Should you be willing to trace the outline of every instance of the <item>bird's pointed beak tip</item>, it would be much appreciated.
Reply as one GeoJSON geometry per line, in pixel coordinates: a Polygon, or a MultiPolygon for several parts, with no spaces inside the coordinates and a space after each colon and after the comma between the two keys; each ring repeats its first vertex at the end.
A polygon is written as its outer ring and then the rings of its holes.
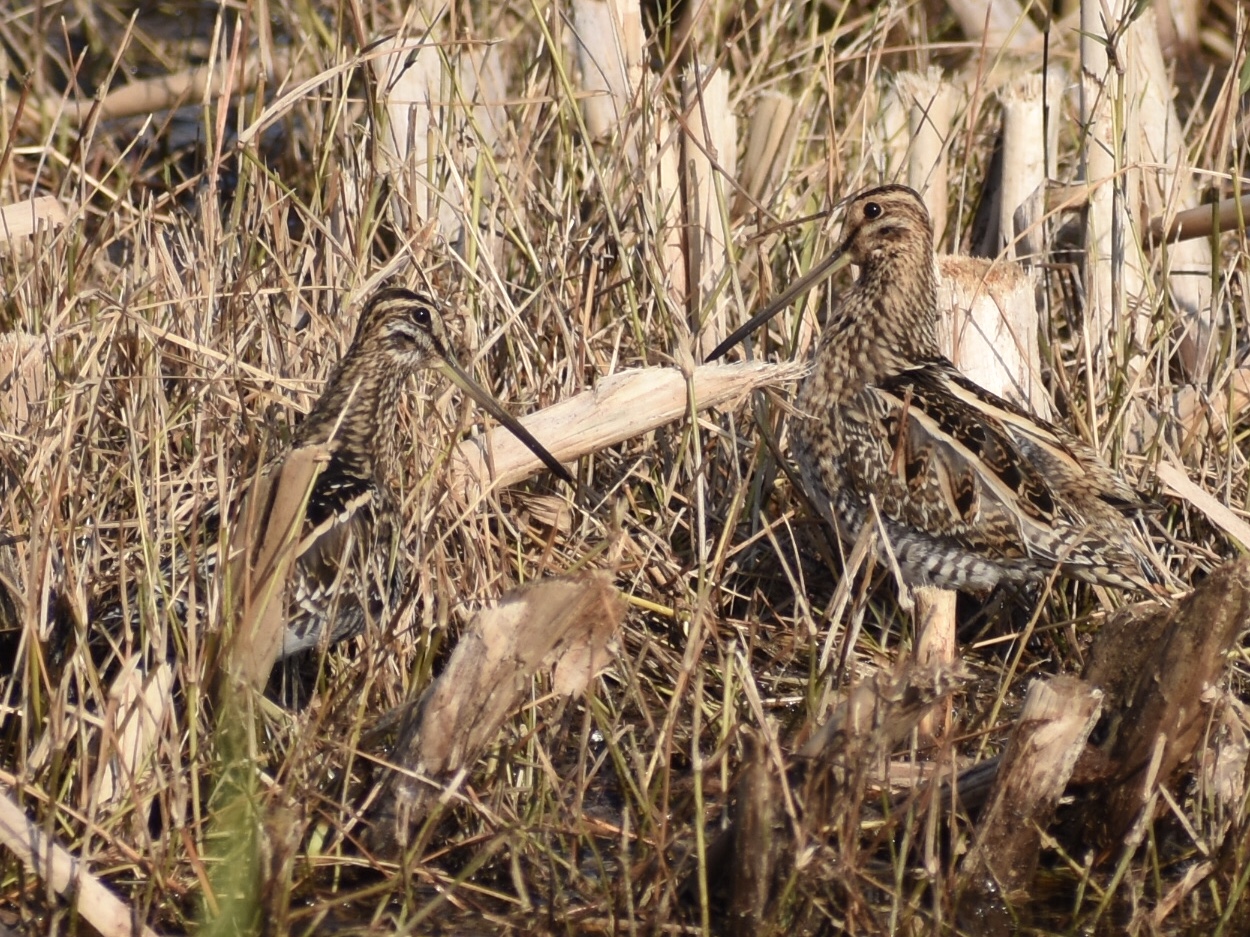
{"type": "Polygon", "coordinates": [[[570,472],[514,417],[505,410],[499,402],[479,385],[452,359],[446,357],[438,363],[437,370],[455,384],[519,440],[553,473],[572,486],[576,487],[576,481],[570,472]]]}

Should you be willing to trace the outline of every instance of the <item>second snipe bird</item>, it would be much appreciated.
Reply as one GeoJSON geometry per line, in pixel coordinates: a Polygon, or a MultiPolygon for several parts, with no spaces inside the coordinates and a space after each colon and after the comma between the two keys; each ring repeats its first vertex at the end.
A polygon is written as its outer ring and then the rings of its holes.
{"type": "Polygon", "coordinates": [[[793,454],[809,496],[845,542],[854,542],[863,525],[877,520],[908,584],[974,591],[1046,578],[1053,570],[1087,582],[1130,588],[1158,581],[1133,519],[1143,506],[1134,490],[1083,441],[970,382],[938,351],[936,271],[931,220],[918,194],[906,186],[890,185],[863,192],[849,201],[841,247],[713,351],[713,359],[816,284],[849,263],[860,267],[857,281],[832,309],[819,339],[813,368],[797,395],[798,418],[792,425],[793,454]]]}
{"type": "MultiPolygon", "coordinates": [[[[232,544],[258,553],[272,536],[271,521],[278,513],[280,482],[295,453],[316,451],[319,467],[308,482],[287,497],[302,505],[302,522],[296,517],[282,609],[285,625],[277,655],[278,660],[323,643],[330,644],[359,633],[369,621],[378,622],[397,604],[408,577],[409,560],[399,541],[403,525],[397,498],[388,481],[398,456],[397,404],[407,376],[420,369],[435,369],[451,380],[529,447],[555,475],[571,483],[569,472],[530,434],[460,368],[451,349],[438,301],[407,289],[389,287],[378,290],[366,302],[350,349],[333,369],[324,392],[296,430],[290,448],[263,466],[250,489],[263,495],[244,500],[231,511],[232,544]],[[241,538],[237,533],[244,526],[252,529],[241,538]]],[[[219,509],[212,505],[205,517],[202,559],[196,566],[200,587],[218,567],[219,509]]]]}

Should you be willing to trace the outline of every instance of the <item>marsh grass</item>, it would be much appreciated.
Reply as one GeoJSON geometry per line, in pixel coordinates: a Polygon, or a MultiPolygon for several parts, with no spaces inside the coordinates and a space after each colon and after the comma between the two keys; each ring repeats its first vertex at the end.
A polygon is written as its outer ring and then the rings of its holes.
{"type": "MultiPolygon", "coordinates": [[[[724,898],[699,870],[728,814],[749,728],[779,750],[851,686],[888,667],[912,637],[888,574],[870,564],[839,590],[841,562],[780,466],[787,392],[758,392],[736,411],[697,415],[581,459],[577,495],[539,478],[466,504],[442,483],[457,439],[483,425],[457,394],[422,377],[397,416],[411,440],[399,480],[415,572],[405,617],[315,660],[306,706],[256,705],[225,733],[208,699],[215,639],[231,600],[214,585],[190,621],[174,619],[163,560],[197,548],[196,521],[211,502],[231,502],[257,462],[281,447],[351,336],[360,299],[385,277],[436,287],[460,308],[465,362],[518,415],[562,400],[627,367],[688,365],[693,311],[673,297],[650,143],[678,93],[679,61],[726,68],[740,126],[769,93],[794,101],[788,158],[754,199],[723,180],[732,255],[722,287],[742,316],[830,249],[837,231],[822,216],[841,196],[879,180],[882,146],[875,117],[887,73],[936,63],[970,78],[966,108],[951,143],[949,246],[964,243],[998,126],[990,79],[938,3],[649,7],[646,84],[623,119],[638,146],[586,139],[563,4],[459,4],[435,30],[446,56],[495,42],[508,96],[494,117],[429,130],[425,175],[440,194],[436,211],[411,203],[421,188],[387,173],[372,132],[384,92],[366,63],[406,20],[398,5],[240,4],[171,4],[139,13],[114,3],[20,7],[0,15],[7,78],[0,88],[0,204],[53,194],[69,220],[0,246],[0,327],[37,338],[44,391],[26,418],[0,410],[0,577],[15,587],[0,611],[0,779],[7,794],[159,932],[426,932],[725,932],[724,898]],[[587,565],[610,567],[630,609],[613,663],[582,700],[553,701],[542,678],[477,767],[443,798],[401,857],[374,856],[362,846],[362,807],[389,761],[387,714],[429,685],[472,613],[518,583],[587,565]],[[112,688],[125,661],[149,675],[168,662],[174,681],[143,760],[118,761],[126,717],[112,688]],[[215,96],[194,88],[155,113],[110,114],[104,93],[134,81],[251,58],[215,96]],[[92,629],[93,608],[110,593],[138,606],[133,626],[108,635],[92,629]],[[106,763],[124,773],[119,797],[100,797],[106,763]]],[[[969,678],[958,694],[956,731],[935,749],[905,742],[891,759],[891,776],[917,778],[912,789],[860,775],[845,781],[826,824],[774,831],[785,862],[771,931],[925,933],[958,928],[952,858],[966,848],[973,821],[922,778],[945,778],[996,753],[1032,675],[1079,670],[1085,637],[1119,599],[1059,584],[1034,615],[1003,612],[965,654],[969,678]]],[[[1149,347],[1111,346],[1084,328],[1069,268],[1049,266],[1044,372],[1058,415],[1154,492],[1150,466],[1171,444],[1195,481],[1244,518],[1247,422],[1228,390],[1247,354],[1245,229],[1219,237],[1211,282],[1219,325],[1215,369],[1197,393],[1216,410],[1199,428],[1169,422],[1177,379],[1167,294],[1153,296],[1149,347]],[[1127,443],[1138,410],[1163,416],[1144,447],[1127,443]]],[[[1232,932],[1246,921],[1246,787],[1230,769],[1222,795],[1206,767],[1183,776],[1132,849],[1050,839],[1031,917],[1040,931],[1232,932]]],[[[1207,6],[1198,81],[1180,86],[1190,148],[1213,192],[1240,195],[1246,167],[1244,12],[1225,0],[1207,6]]],[[[75,909],[6,851],[0,859],[0,923],[26,933],[86,932],[75,909]]],[[[1152,532],[1182,579],[1197,577],[1235,550],[1209,518],[1162,493],[1152,532]]],[[[814,304],[789,310],[753,352],[801,358],[815,339],[814,304]]],[[[1239,651],[1211,732],[1208,762],[1234,753],[1245,688],[1239,651]]],[[[1081,140],[1066,120],[1056,178],[1072,181],[1081,140]]],[[[1057,36],[1052,55],[1073,68],[1074,42],[1057,36]]]]}

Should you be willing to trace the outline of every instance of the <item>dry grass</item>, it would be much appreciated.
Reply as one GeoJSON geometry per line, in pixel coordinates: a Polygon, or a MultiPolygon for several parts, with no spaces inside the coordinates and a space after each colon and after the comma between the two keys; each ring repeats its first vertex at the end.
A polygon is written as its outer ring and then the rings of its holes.
{"type": "MultiPolygon", "coordinates": [[[[385,276],[434,286],[457,302],[472,371],[517,414],[546,407],[630,366],[689,365],[693,316],[672,289],[674,231],[652,144],[689,61],[726,69],[740,128],[771,93],[792,98],[791,147],[752,197],[721,182],[732,256],[720,285],[735,321],[831,247],[832,227],[807,219],[880,176],[879,103],[886,73],[938,63],[968,82],[950,153],[948,246],[965,243],[998,122],[992,78],[939,3],[711,4],[650,11],[646,89],[627,108],[628,145],[586,140],[563,4],[459,4],[434,32],[451,58],[490,40],[506,82],[504,107],[468,109],[425,140],[442,204],[420,205],[411,181],[390,175],[370,130],[385,92],[366,63],[404,20],[398,4],[315,6],[281,0],[226,8],[175,2],[137,17],[113,3],[17,7],[0,14],[8,80],[0,88],[0,204],[53,195],[69,217],[0,246],[0,330],[37,337],[37,405],[28,413],[0,407],[0,585],[0,661],[0,788],[159,933],[262,927],[269,932],[656,932],[678,926],[743,931],[702,869],[758,733],[775,753],[851,685],[881,670],[912,640],[888,574],[864,570],[843,589],[823,534],[780,470],[786,394],[760,393],[736,412],[690,418],[581,459],[579,495],[533,480],[466,505],[446,487],[446,460],[479,417],[447,388],[422,382],[400,415],[413,442],[400,479],[415,570],[410,620],[332,651],[322,663],[311,702],[296,712],[273,705],[232,734],[216,729],[205,691],[223,597],[210,593],[204,617],[182,623],[165,615],[160,560],[194,545],[194,520],[210,501],[231,499],[257,459],[282,444],[350,337],[359,299],[385,276]],[[613,663],[580,701],[553,701],[543,680],[403,858],[374,856],[364,847],[360,811],[390,752],[383,715],[414,697],[437,675],[471,614],[515,584],[582,566],[610,566],[631,607],[613,663]],[[206,103],[193,82],[177,108],[127,115],[95,104],[108,88],[249,56],[254,64],[206,103]],[[124,662],[149,681],[173,672],[152,724],[150,757],[123,770],[125,693],[116,677],[124,662]],[[111,636],[90,628],[92,597],[130,583],[141,625],[111,636]]],[[[1166,293],[1152,300],[1150,344],[1098,356],[1064,267],[1049,269],[1045,375],[1058,415],[1152,489],[1151,465],[1172,447],[1196,483],[1245,518],[1248,424],[1229,390],[1250,346],[1245,228],[1219,239],[1217,364],[1197,394],[1215,410],[1195,432],[1169,422],[1179,381],[1166,293]],[[1164,416],[1140,446],[1130,433],[1141,411],[1164,416]]],[[[775,829],[782,873],[776,930],[926,933],[957,928],[954,867],[974,824],[932,792],[891,800],[874,775],[844,778],[832,816],[775,829]]],[[[1172,804],[1133,849],[1051,841],[1034,903],[1024,910],[1040,928],[1146,932],[1245,926],[1247,801],[1218,797],[1204,768],[1172,785],[1172,804]]],[[[911,736],[894,754],[895,775],[967,767],[997,751],[1031,675],[1078,670],[1084,638],[1118,599],[1061,584],[1036,616],[1007,616],[969,647],[949,744],[927,751],[911,736]]],[[[1188,144],[1214,193],[1240,196],[1250,172],[1245,121],[1246,25],[1232,0],[1213,0],[1204,13],[1205,43],[1179,80],[1188,144]]],[[[0,859],[0,924],[31,933],[89,932],[73,907],[6,851],[0,859]]],[[[1154,535],[1187,580],[1235,549],[1202,513],[1163,496],[1154,535]]],[[[777,357],[804,356],[816,329],[799,305],[779,319],[777,357]]],[[[1080,142],[1066,119],[1054,177],[1073,180],[1080,142]]],[[[1237,654],[1223,713],[1241,713],[1245,689],[1237,654]]],[[[1074,68],[1071,30],[1051,56],[1074,68]]]]}

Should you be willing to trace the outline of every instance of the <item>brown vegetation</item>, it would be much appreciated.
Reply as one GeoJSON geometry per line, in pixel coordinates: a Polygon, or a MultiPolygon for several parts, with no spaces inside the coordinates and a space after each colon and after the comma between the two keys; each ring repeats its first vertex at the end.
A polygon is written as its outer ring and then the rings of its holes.
{"type": "Polygon", "coordinates": [[[1247,540],[1247,238],[1247,22],[1234,0],[1161,4],[1177,113],[1136,116],[1120,44],[1153,36],[1155,10],[1104,40],[1107,135],[1081,136],[1075,99],[1047,97],[1046,190],[1002,212],[994,156],[1006,86],[1042,71],[1042,35],[1059,91],[1076,81],[1081,30],[1075,14],[987,20],[983,4],[829,2],[631,6],[628,1],[430,6],[277,3],[26,5],[0,14],[0,835],[0,927],[24,933],[443,932],[988,933],[1023,919],[1044,932],[1237,932],[1246,926],[1250,847],[1244,657],[1247,540]],[[958,662],[912,661],[912,616],[866,543],[842,556],[788,477],[786,403],[818,328],[819,292],[783,313],[750,353],[787,365],[699,366],[706,351],[832,248],[838,199],[867,185],[926,171],[911,140],[925,130],[942,166],[940,250],[1011,249],[1033,278],[1041,317],[1027,388],[1157,503],[1147,528],[1170,573],[1198,591],[1141,607],[1099,588],[1056,582],[1035,594],[960,599],[958,662]],[[412,445],[399,472],[413,581],[393,622],[286,669],[267,695],[212,696],[232,595],[215,585],[187,621],[174,616],[161,561],[198,547],[197,520],[285,441],[351,337],[361,298],[388,278],[439,291],[461,312],[462,363],[516,415],[562,406],[525,422],[576,474],[575,492],[537,473],[454,389],[411,395],[400,408],[412,445]],[[1200,257],[1157,240],[1190,231],[1198,198],[1220,225],[1200,257]],[[929,133],[918,85],[895,74],[944,75],[943,132],[929,133]],[[93,626],[98,598],[113,589],[135,608],[117,634],[93,626]],[[1090,169],[1089,139],[1110,140],[1110,170],[1090,169]],[[1166,151],[1122,137],[1173,126],[1166,151]]]}

